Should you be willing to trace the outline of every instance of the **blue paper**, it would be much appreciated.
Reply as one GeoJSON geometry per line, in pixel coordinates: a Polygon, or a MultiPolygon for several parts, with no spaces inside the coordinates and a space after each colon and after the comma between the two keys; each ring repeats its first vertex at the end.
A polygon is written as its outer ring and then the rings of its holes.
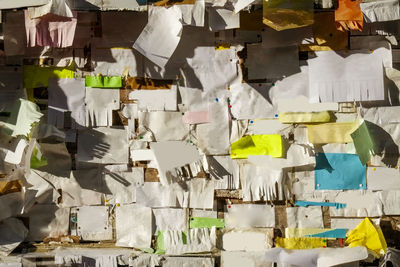
{"type": "Polygon", "coordinates": [[[315,179],[315,189],[324,190],[343,190],[366,189],[366,165],[362,165],[358,155],[354,154],[332,153],[318,153],[316,156],[315,179]]]}
{"type": "Polygon", "coordinates": [[[313,237],[330,238],[346,238],[346,233],[347,229],[341,229],[342,228],[338,229],[330,230],[328,231],[316,234],[308,235],[305,236],[309,237],[313,237]]]}
{"type": "Polygon", "coordinates": [[[295,205],[303,207],[314,206],[325,206],[336,207],[336,209],[345,208],[346,206],[346,204],[344,203],[326,202],[319,202],[301,201],[295,201],[295,205]]]}

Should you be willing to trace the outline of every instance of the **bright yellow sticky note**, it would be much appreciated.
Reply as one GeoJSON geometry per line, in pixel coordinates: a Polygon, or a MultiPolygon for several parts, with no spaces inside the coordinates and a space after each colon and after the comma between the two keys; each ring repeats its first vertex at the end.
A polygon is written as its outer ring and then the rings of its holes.
{"type": "Polygon", "coordinates": [[[285,238],[277,237],[275,243],[276,247],[280,247],[288,249],[308,249],[325,247],[326,245],[326,240],[322,238],[308,238],[310,237],[302,238],[285,238]]]}
{"type": "Polygon", "coordinates": [[[315,144],[338,143],[352,143],[353,139],[351,138],[351,134],[357,129],[359,125],[358,121],[353,122],[329,123],[320,124],[316,125],[307,125],[308,131],[308,138],[309,142],[315,144]]]}
{"type": "Polygon", "coordinates": [[[381,230],[372,223],[369,218],[365,218],[357,227],[349,232],[348,237],[345,242],[349,244],[349,247],[364,246],[370,250],[376,253],[375,257],[380,257],[386,253],[387,245],[386,241],[381,230]]]}
{"type": "Polygon", "coordinates": [[[305,123],[330,122],[331,120],[331,116],[329,112],[327,111],[323,111],[321,112],[289,112],[279,113],[279,121],[283,123],[305,123]]]}
{"type": "Polygon", "coordinates": [[[282,139],[280,135],[274,134],[269,135],[258,135],[246,136],[235,142],[231,146],[231,158],[248,158],[249,155],[270,155],[275,158],[282,157],[283,152],[282,151],[282,139]]]}
{"type": "Polygon", "coordinates": [[[24,75],[24,88],[48,87],[50,77],[51,78],[74,78],[74,64],[66,68],[58,67],[51,67],[31,65],[24,65],[23,69],[24,75]]]}

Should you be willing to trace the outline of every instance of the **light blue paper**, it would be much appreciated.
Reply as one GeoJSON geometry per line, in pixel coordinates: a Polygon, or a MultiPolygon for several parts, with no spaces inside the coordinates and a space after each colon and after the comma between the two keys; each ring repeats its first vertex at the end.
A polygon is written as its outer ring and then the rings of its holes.
{"type": "Polygon", "coordinates": [[[303,207],[314,206],[323,206],[336,207],[336,209],[345,208],[346,206],[346,204],[344,203],[326,202],[319,202],[301,201],[295,201],[295,205],[303,207]]]}
{"type": "Polygon", "coordinates": [[[319,233],[318,234],[306,235],[308,237],[313,237],[330,238],[346,238],[346,233],[347,229],[344,229],[340,228],[338,229],[330,230],[325,232],[319,233]]]}
{"type": "Polygon", "coordinates": [[[316,156],[315,179],[315,189],[320,190],[345,190],[366,189],[366,165],[362,165],[358,155],[354,154],[334,153],[318,153],[316,156]]]}

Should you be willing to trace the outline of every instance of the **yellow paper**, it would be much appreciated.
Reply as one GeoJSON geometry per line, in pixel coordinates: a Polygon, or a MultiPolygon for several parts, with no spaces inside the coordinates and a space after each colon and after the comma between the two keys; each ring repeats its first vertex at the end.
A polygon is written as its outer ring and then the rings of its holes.
{"type": "Polygon", "coordinates": [[[66,68],[58,67],[44,67],[33,65],[24,65],[23,69],[24,75],[24,88],[48,87],[49,79],[52,78],[74,78],[74,64],[66,68]]]}
{"type": "Polygon", "coordinates": [[[376,253],[375,257],[380,257],[386,253],[387,245],[386,241],[381,230],[372,223],[369,218],[365,218],[356,228],[350,231],[346,240],[346,243],[349,244],[349,247],[364,246],[375,253],[376,253]]]}
{"type": "Polygon", "coordinates": [[[275,158],[282,157],[283,152],[282,151],[282,140],[281,136],[276,134],[270,135],[258,135],[246,136],[235,142],[231,146],[231,158],[246,158],[250,155],[270,155],[275,158]]]}
{"type": "Polygon", "coordinates": [[[283,123],[313,123],[330,122],[331,120],[331,116],[329,112],[328,111],[324,111],[322,112],[289,112],[279,113],[279,121],[283,123]]]}
{"type": "Polygon", "coordinates": [[[353,141],[350,134],[356,130],[359,125],[358,121],[353,122],[329,123],[314,125],[307,125],[308,131],[308,138],[309,142],[315,144],[338,143],[352,143],[353,141]]]}
{"type": "Polygon", "coordinates": [[[304,238],[285,238],[277,237],[275,241],[275,243],[276,247],[280,247],[288,249],[308,249],[326,247],[326,239],[320,238],[308,238],[310,237],[304,238]]]}
{"type": "MultiPolygon", "coordinates": [[[[306,237],[306,235],[310,235],[317,234],[329,231],[334,229],[330,229],[310,228],[285,228],[285,237],[288,238],[297,238],[306,237]]],[[[325,239],[330,239],[335,240],[335,238],[327,238],[325,239]]]]}

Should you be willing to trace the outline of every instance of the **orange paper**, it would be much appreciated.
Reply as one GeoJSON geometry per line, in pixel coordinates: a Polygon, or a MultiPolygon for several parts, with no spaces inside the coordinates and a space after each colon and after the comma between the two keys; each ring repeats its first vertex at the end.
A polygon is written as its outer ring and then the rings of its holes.
{"type": "Polygon", "coordinates": [[[335,20],[337,29],[341,31],[352,30],[357,30],[362,31],[363,25],[363,15],[360,6],[361,0],[354,0],[356,1],[348,0],[338,0],[338,7],[335,11],[335,20]]]}

